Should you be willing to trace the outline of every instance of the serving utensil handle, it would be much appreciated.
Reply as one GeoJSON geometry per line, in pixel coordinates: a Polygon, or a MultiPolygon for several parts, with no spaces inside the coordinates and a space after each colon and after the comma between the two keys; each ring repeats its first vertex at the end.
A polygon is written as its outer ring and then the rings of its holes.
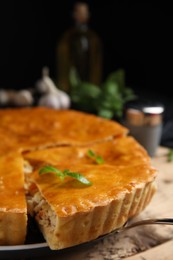
{"type": "Polygon", "coordinates": [[[159,219],[149,219],[138,221],[126,226],[126,225],[121,228],[118,230],[116,231],[120,232],[126,229],[128,229],[138,226],[142,225],[155,224],[171,225],[173,225],[173,218],[161,218],[159,219]]]}

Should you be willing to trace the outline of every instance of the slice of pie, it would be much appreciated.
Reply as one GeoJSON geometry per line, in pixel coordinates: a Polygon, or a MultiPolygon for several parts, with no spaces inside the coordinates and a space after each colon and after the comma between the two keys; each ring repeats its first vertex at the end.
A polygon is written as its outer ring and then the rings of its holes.
{"type": "Polygon", "coordinates": [[[0,245],[19,245],[24,243],[26,234],[27,226],[27,208],[26,204],[24,186],[23,163],[23,159],[20,154],[16,153],[9,153],[6,155],[0,156],[0,245]]]}
{"type": "Polygon", "coordinates": [[[123,137],[114,139],[90,145],[86,145],[83,147],[70,146],[62,147],[63,146],[46,149],[29,152],[23,154],[25,160],[29,160],[33,165],[38,164],[40,165],[45,163],[50,164],[63,164],[67,162],[67,161],[72,164],[97,164],[95,157],[89,156],[89,151],[93,152],[96,156],[100,156],[103,159],[104,163],[117,166],[117,165],[124,166],[129,166],[139,164],[145,162],[150,164],[150,158],[144,148],[132,137],[128,136],[123,137]]]}
{"type": "Polygon", "coordinates": [[[64,163],[64,165],[56,165],[57,169],[62,171],[68,169],[73,172],[79,173],[92,182],[92,186],[85,186],[69,176],[63,181],[52,172],[40,175],[36,169],[30,176],[30,181],[29,192],[30,198],[29,203],[36,220],[41,230],[51,249],[60,249],[72,246],[89,241],[120,227],[131,217],[141,212],[150,201],[155,191],[155,185],[154,181],[156,174],[156,170],[151,167],[146,163],[124,167],[118,166],[116,167],[108,164],[96,165],[79,164],[77,165],[64,163]]]}
{"type": "Polygon", "coordinates": [[[100,142],[104,140],[109,140],[115,137],[119,137],[127,134],[128,130],[116,122],[98,117],[94,115],[72,110],[57,110],[51,109],[34,107],[36,108],[7,109],[5,110],[0,110],[0,134],[1,140],[0,147],[0,151],[5,152],[10,149],[16,149],[22,151],[41,149],[48,147],[67,145],[79,146],[100,142]]]}

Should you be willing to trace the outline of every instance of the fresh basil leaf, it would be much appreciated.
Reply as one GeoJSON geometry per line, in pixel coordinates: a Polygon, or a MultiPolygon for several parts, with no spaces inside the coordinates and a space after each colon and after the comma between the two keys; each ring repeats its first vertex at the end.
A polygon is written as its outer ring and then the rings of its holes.
{"type": "Polygon", "coordinates": [[[97,164],[103,164],[104,162],[103,158],[101,156],[97,156],[96,159],[97,164]]]}
{"type": "Polygon", "coordinates": [[[70,95],[72,103],[73,108],[79,110],[87,112],[96,114],[101,117],[109,119],[116,118],[121,118],[123,114],[123,108],[125,103],[138,97],[134,94],[132,89],[126,87],[125,82],[125,72],[123,69],[119,69],[116,71],[108,75],[108,76],[101,86],[97,86],[90,82],[83,81],[78,77],[77,72],[73,69],[70,76],[71,88],[70,95]]]}
{"type": "Polygon", "coordinates": [[[107,77],[106,82],[116,82],[118,84],[119,90],[120,91],[122,91],[125,87],[125,71],[122,69],[118,69],[118,70],[112,73],[107,77]]]}
{"type": "Polygon", "coordinates": [[[115,82],[109,81],[111,82],[106,82],[103,87],[103,89],[102,87],[105,96],[108,95],[112,96],[115,97],[113,96],[117,97],[116,96],[119,92],[118,86],[117,82],[115,82]]]}
{"type": "Polygon", "coordinates": [[[77,180],[82,183],[89,186],[93,184],[82,175],[76,172],[71,172],[69,171],[64,174],[67,176],[69,176],[76,179],[77,180]]]}
{"type": "Polygon", "coordinates": [[[94,156],[95,158],[95,154],[92,150],[88,150],[87,152],[88,156],[93,158],[94,156]]]}
{"type": "Polygon", "coordinates": [[[97,98],[101,91],[99,87],[91,83],[85,82],[83,82],[81,88],[81,89],[83,92],[84,93],[88,96],[90,96],[92,98],[97,98]]]}
{"type": "Polygon", "coordinates": [[[110,109],[111,110],[105,109],[100,109],[98,113],[99,116],[105,118],[109,119],[113,118],[114,114],[114,112],[110,109]]]}
{"type": "Polygon", "coordinates": [[[47,173],[55,173],[55,176],[60,177],[61,180],[65,180],[63,179],[67,176],[69,176],[76,179],[77,180],[82,183],[89,186],[90,185],[91,185],[93,184],[82,175],[80,173],[74,172],[70,172],[70,170],[68,169],[64,169],[66,170],[62,171],[52,166],[45,166],[39,170],[39,174],[41,175],[47,173]]]}
{"type": "Polygon", "coordinates": [[[45,166],[39,170],[39,174],[41,175],[47,173],[52,173],[50,172],[55,173],[56,176],[60,177],[61,180],[65,179],[64,178],[64,176],[62,172],[54,167],[48,165],[46,166],[45,166]]]}
{"type": "Polygon", "coordinates": [[[71,98],[74,108],[78,109],[79,110],[87,112],[91,112],[96,111],[97,101],[101,92],[100,88],[97,86],[93,84],[86,82],[80,82],[82,83],[75,88],[72,87],[71,92],[71,98]]]}
{"type": "Polygon", "coordinates": [[[61,174],[61,171],[52,166],[48,165],[46,166],[45,166],[39,170],[39,174],[41,174],[53,172],[59,174],[61,174]]]}
{"type": "Polygon", "coordinates": [[[102,157],[94,153],[95,152],[89,149],[87,152],[87,155],[91,158],[95,160],[97,164],[101,164],[105,162],[104,161],[102,157]]]}

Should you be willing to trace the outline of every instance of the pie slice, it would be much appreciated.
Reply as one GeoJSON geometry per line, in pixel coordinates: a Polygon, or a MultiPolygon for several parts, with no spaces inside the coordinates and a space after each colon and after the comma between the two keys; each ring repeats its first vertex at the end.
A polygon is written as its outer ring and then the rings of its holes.
{"type": "Polygon", "coordinates": [[[0,245],[19,245],[24,243],[26,234],[27,226],[27,207],[25,197],[24,184],[23,163],[23,159],[19,153],[15,152],[13,153],[9,153],[6,155],[0,156],[0,245]]]}
{"type": "Polygon", "coordinates": [[[29,184],[30,199],[29,204],[32,209],[32,213],[36,220],[41,230],[51,249],[60,249],[73,246],[85,242],[93,240],[102,235],[110,232],[120,227],[131,217],[141,212],[150,201],[155,191],[155,185],[154,181],[157,171],[146,163],[142,163],[137,165],[133,165],[129,167],[114,166],[105,164],[100,165],[68,164],[54,166],[61,171],[68,169],[73,172],[78,172],[92,182],[92,186],[85,186],[69,176],[63,181],[52,172],[40,175],[37,168],[30,176],[30,186],[29,184]]]}
{"type": "Polygon", "coordinates": [[[31,151],[29,150],[43,149],[49,147],[67,145],[80,146],[88,144],[97,143],[105,140],[109,140],[115,137],[119,137],[127,134],[128,130],[124,127],[114,121],[101,118],[94,115],[72,110],[58,110],[36,107],[34,108],[8,109],[0,110],[0,116],[1,120],[0,125],[0,135],[1,139],[0,148],[1,153],[10,150],[31,151]]]}
{"type": "Polygon", "coordinates": [[[145,162],[150,163],[150,158],[144,148],[132,137],[128,136],[123,137],[114,139],[109,141],[105,141],[100,143],[89,145],[82,147],[67,146],[65,147],[57,147],[46,149],[29,152],[23,154],[25,160],[29,160],[33,165],[37,164],[41,165],[42,162],[43,166],[45,163],[50,164],[62,164],[62,165],[68,161],[72,164],[98,164],[94,157],[88,155],[89,151],[94,152],[95,156],[99,156],[103,159],[104,163],[112,165],[129,166],[139,164],[145,162]]]}

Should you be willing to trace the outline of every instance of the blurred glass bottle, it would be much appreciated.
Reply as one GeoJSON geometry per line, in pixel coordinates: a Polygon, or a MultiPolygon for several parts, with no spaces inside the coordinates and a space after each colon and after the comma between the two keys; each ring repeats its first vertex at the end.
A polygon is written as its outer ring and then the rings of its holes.
{"type": "Polygon", "coordinates": [[[102,46],[101,41],[96,32],[92,30],[88,27],[89,17],[89,9],[87,3],[77,2],[74,6],[73,12],[74,26],[65,32],[58,44],[57,51],[57,82],[59,87],[69,93],[70,89],[69,76],[72,69],[75,69],[77,74],[82,81],[86,81],[100,86],[102,75],[102,46]]]}

